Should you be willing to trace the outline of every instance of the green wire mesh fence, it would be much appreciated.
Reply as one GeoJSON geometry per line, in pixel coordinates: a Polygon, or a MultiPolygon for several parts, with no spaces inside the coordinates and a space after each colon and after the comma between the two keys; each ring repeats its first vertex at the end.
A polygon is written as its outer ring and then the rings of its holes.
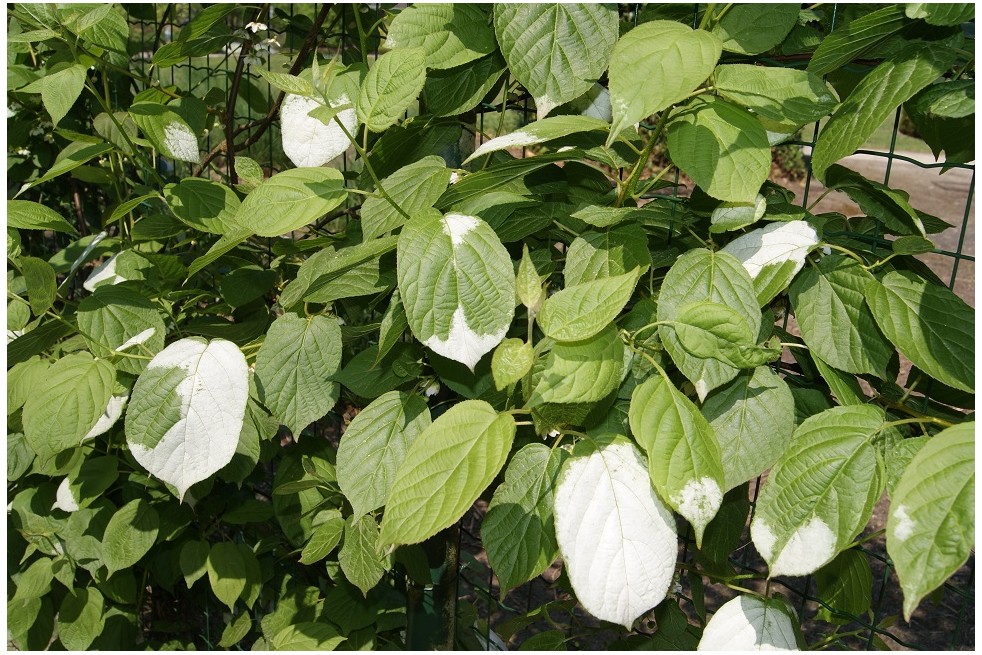
{"type": "MultiPolygon", "coordinates": [[[[266,40],[251,38],[253,50],[246,56],[235,48],[161,69],[150,66],[153,53],[172,40],[203,7],[197,4],[129,5],[133,65],[147,81],[225,100],[234,95],[232,113],[221,116],[204,141],[204,167],[157,159],[158,172],[174,180],[191,175],[234,175],[233,159],[224,155],[221,144],[229,128],[234,132],[235,157],[248,157],[262,164],[267,176],[289,166],[280,145],[277,94],[258,73],[256,69],[297,72],[310,65],[315,52],[326,60],[350,47],[363,47],[350,27],[354,11],[370,26],[385,15],[378,5],[278,4],[251,7],[225,16],[230,28],[241,30],[245,43],[250,23],[286,25],[285,32],[268,31],[266,40]]],[[[902,598],[882,537],[876,532],[886,520],[879,509],[859,548],[871,564],[869,609],[851,614],[829,604],[822,579],[815,577],[770,580],[770,590],[784,594],[797,609],[809,645],[836,649],[974,649],[974,557],[917,611],[909,625],[899,617],[902,598]],[[815,620],[820,615],[836,623],[815,620]]],[[[481,546],[479,525],[485,506],[477,506],[461,521],[458,540],[459,564],[456,580],[458,648],[499,650],[539,634],[560,632],[573,648],[643,648],[644,637],[618,642],[619,635],[578,609],[559,565],[502,598],[481,546]]],[[[942,281],[974,306],[974,165],[936,163],[924,144],[901,134],[902,111],[898,108],[891,125],[885,125],[873,141],[847,160],[847,165],[859,165],[867,178],[911,192],[911,204],[954,225],[936,237],[937,250],[921,258],[942,281]]],[[[776,171],[777,178],[793,189],[800,205],[820,212],[841,210],[844,197],[824,192],[806,162],[823,126],[815,124],[808,135],[784,146],[803,174],[801,181],[787,180],[790,170],[776,171]]],[[[535,116],[527,97],[509,98],[506,92],[494,102],[481,104],[471,123],[478,144],[502,131],[512,131],[535,116]]],[[[705,617],[737,592],[722,585],[703,585],[700,577],[681,574],[673,591],[691,623],[705,617]]],[[[746,585],[763,591],[765,566],[750,544],[729,558],[734,571],[746,574],[746,585]]],[[[677,173],[669,194],[662,190],[652,201],[677,203],[687,198],[685,182],[677,173]]],[[[314,431],[340,435],[341,416],[333,415],[314,425],[314,431]]],[[[684,572],[695,559],[688,538],[679,552],[679,571],[684,572]]],[[[643,5],[620,5],[622,16],[637,22],[643,5]]],[[[338,165],[348,176],[357,173],[350,151],[338,165]]],[[[760,485],[759,479],[748,488],[750,518],[760,485]]],[[[808,61],[791,57],[780,65],[804,67],[808,61]]],[[[875,233],[867,237],[872,245],[890,245],[875,233]]],[[[142,88],[116,90],[116,94],[148,92],[149,84],[142,88]]],[[[690,5],[694,27],[700,5],[690,5]]],[[[925,406],[931,401],[929,386],[921,398],[925,406]]],[[[640,626],[641,631],[654,630],[654,620],[640,626]]],[[[837,6],[825,7],[834,23],[837,6]]],[[[750,543],[746,526],[742,543],[750,543]]],[[[783,328],[793,329],[784,318],[783,328]]],[[[377,44],[368,46],[377,55],[377,44]]]]}

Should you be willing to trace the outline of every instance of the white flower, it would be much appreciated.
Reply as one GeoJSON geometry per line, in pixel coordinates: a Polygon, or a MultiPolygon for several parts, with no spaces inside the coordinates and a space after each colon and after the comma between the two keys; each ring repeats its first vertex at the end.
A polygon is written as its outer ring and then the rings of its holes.
{"type": "Polygon", "coordinates": [[[549,432],[547,436],[551,438],[555,438],[559,436],[560,432],[558,429],[554,429],[549,432]]]}
{"type": "Polygon", "coordinates": [[[268,30],[268,26],[266,24],[259,22],[249,22],[244,28],[251,30],[254,34],[261,30],[268,30]]]}
{"type": "Polygon", "coordinates": [[[424,389],[424,395],[428,397],[434,396],[440,392],[441,388],[439,382],[433,381],[424,389]]]}
{"type": "Polygon", "coordinates": [[[452,171],[449,180],[449,184],[452,185],[459,181],[460,177],[460,176],[457,171],[452,171]]]}

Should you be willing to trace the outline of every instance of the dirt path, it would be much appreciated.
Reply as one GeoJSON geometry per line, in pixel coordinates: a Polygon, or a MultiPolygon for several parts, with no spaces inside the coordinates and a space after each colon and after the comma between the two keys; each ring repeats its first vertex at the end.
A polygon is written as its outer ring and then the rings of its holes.
{"type": "MultiPolygon", "coordinates": [[[[953,169],[941,174],[941,168],[924,168],[900,159],[894,159],[890,166],[888,186],[910,193],[910,203],[916,209],[939,217],[953,226],[939,234],[929,236],[939,250],[974,257],[975,244],[974,225],[974,172],[966,169],[953,169]]],[[[954,291],[974,308],[975,282],[975,262],[961,258],[953,272],[956,258],[949,254],[932,254],[920,256],[947,284],[954,278],[954,291]]],[[[876,182],[885,182],[889,159],[880,156],[859,154],[845,158],[839,163],[876,182]]],[[[831,192],[813,209],[814,213],[833,211],[852,217],[862,215],[860,208],[842,192],[831,192]]],[[[895,154],[929,164],[934,164],[932,156],[919,153],[899,152],[895,154]]],[[[820,182],[813,180],[807,196],[810,204],[825,191],[820,182]]],[[[805,188],[800,184],[793,187],[800,203],[805,188]]]]}

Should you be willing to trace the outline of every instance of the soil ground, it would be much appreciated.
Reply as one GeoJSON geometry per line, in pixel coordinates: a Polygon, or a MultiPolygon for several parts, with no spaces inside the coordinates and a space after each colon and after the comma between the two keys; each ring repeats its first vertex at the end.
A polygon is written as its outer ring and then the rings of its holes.
{"type": "MultiPolygon", "coordinates": [[[[895,573],[887,568],[884,540],[881,536],[865,543],[872,569],[872,609],[869,623],[881,626],[884,631],[872,642],[869,631],[855,623],[839,627],[839,634],[858,632],[830,645],[831,649],[975,650],[974,554],[935,596],[923,601],[908,624],[901,616],[902,595],[895,573]]],[[[854,155],[839,162],[876,182],[886,181],[890,187],[908,192],[913,207],[942,219],[953,226],[941,233],[929,236],[942,253],[921,255],[921,259],[966,302],[975,307],[974,170],[954,169],[942,174],[940,168],[925,168],[894,158],[887,177],[888,158],[871,155],[854,155]]],[[[460,585],[461,599],[477,607],[479,617],[487,621],[480,639],[484,642],[490,631],[502,630],[509,637],[509,621],[547,603],[572,598],[563,582],[561,561],[556,563],[540,577],[510,592],[501,604],[497,600],[498,588],[480,543],[479,527],[486,505],[480,501],[462,523],[462,551],[472,558],[462,571],[460,585]]],[[[571,611],[553,610],[547,620],[539,618],[504,641],[509,649],[515,649],[532,634],[558,629],[571,638],[566,647],[573,649],[608,649],[618,636],[577,607],[571,611]]],[[[788,597],[805,619],[802,628],[810,645],[832,632],[829,624],[812,620],[819,607],[813,599],[818,590],[812,578],[777,579],[778,589],[788,597]]],[[[845,194],[832,191],[812,208],[813,213],[833,211],[851,217],[863,214],[845,194]]],[[[798,202],[814,203],[825,190],[817,180],[811,181],[806,196],[804,183],[776,180],[795,191],[798,202]]],[[[706,586],[705,606],[710,614],[737,593],[720,585],[706,586]]],[[[872,534],[884,528],[888,506],[885,496],[877,505],[865,534],[872,534]]],[[[741,556],[744,564],[759,572],[767,570],[751,544],[741,556]]],[[[928,164],[935,163],[929,154],[902,152],[896,154],[928,164]]],[[[684,579],[676,590],[685,601],[691,598],[692,590],[684,579]]],[[[691,601],[681,603],[693,624],[698,619],[691,601]]],[[[763,585],[763,581],[750,581],[747,586],[763,585]]],[[[755,484],[750,485],[751,496],[755,496],[755,484]]],[[[684,545],[679,554],[685,559],[684,545]]],[[[745,528],[744,541],[750,539],[745,528]]]]}

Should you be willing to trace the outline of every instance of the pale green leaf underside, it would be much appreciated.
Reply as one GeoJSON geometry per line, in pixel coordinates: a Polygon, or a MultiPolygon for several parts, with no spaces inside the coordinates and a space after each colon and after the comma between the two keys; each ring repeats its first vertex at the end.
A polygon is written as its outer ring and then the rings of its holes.
{"type": "Polygon", "coordinates": [[[711,74],[721,54],[721,44],[716,36],[703,30],[695,30],[683,24],[670,21],[651,21],[635,27],[619,39],[611,57],[609,77],[613,119],[609,145],[620,132],[643,119],[662,110],[683,99],[711,74]]]}
{"type": "Polygon", "coordinates": [[[539,575],[553,563],[558,555],[553,516],[554,492],[562,462],[566,459],[567,452],[561,449],[551,450],[546,445],[533,443],[524,447],[513,456],[505,472],[505,479],[495,492],[481,527],[482,542],[488,553],[489,563],[497,576],[503,593],[539,575]]]}
{"type": "Polygon", "coordinates": [[[948,289],[931,284],[909,272],[893,271],[885,275],[881,281],[871,283],[866,289],[866,298],[876,322],[890,341],[919,368],[932,377],[958,389],[974,393],[975,369],[975,330],[974,309],[948,289]]]}
{"type": "Polygon", "coordinates": [[[492,481],[504,464],[511,447],[516,429],[513,417],[508,414],[500,415],[485,401],[467,400],[454,406],[426,429],[413,441],[402,464],[399,468],[388,499],[380,539],[383,544],[409,544],[423,541],[459,519],[492,481]]]}
{"type": "Polygon", "coordinates": [[[914,456],[893,493],[886,527],[888,552],[895,565],[904,595],[904,615],[908,621],[923,597],[938,587],[966,561],[974,546],[975,421],[949,428],[937,434],[914,456]]]}
{"type": "Polygon", "coordinates": [[[425,402],[421,397],[391,390],[380,396],[366,407],[352,420],[341,439],[337,454],[338,484],[351,504],[354,515],[360,516],[376,509],[385,503],[396,474],[415,438],[430,425],[430,415],[425,402]]]}
{"type": "Polygon", "coordinates": [[[541,119],[531,123],[514,132],[491,139],[480,145],[463,163],[465,164],[476,158],[489,153],[512,148],[520,148],[541,143],[573,134],[590,131],[605,131],[609,128],[609,124],[601,119],[589,116],[563,115],[541,119]]]}
{"type": "Polygon", "coordinates": [[[341,367],[341,329],[336,319],[324,316],[304,318],[288,313],[278,318],[270,327],[255,362],[255,380],[260,399],[278,420],[288,427],[296,438],[311,423],[321,418],[334,406],[339,392],[338,383],[329,381],[341,367]]]}
{"type": "Polygon", "coordinates": [[[829,114],[838,105],[838,98],[826,83],[819,77],[809,72],[787,68],[757,66],[746,64],[732,64],[717,67],[714,76],[716,90],[725,98],[749,109],[761,116],[781,124],[797,127],[819,119],[829,114]]]}
{"type": "Polygon", "coordinates": [[[755,546],[768,563],[771,576],[784,575],[798,576],[810,574],[833,559],[865,526],[884,486],[882,467],[871,439],[882,429],[884,420],[883,409],[868,405],[832,408],[806,419],[793,434],[791,444],[771,471],[759,497],[751,534],[755,546]]]}

